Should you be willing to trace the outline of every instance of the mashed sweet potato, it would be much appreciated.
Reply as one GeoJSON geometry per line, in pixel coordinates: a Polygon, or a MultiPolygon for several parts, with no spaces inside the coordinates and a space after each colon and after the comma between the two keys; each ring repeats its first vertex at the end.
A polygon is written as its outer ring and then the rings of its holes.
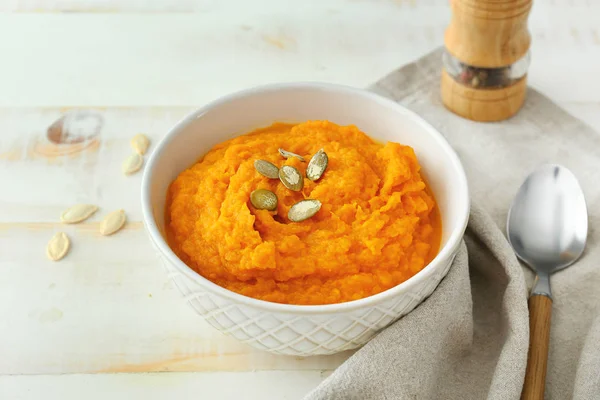
{"type": "Polygon", "coordinates": [[[341,126],[325,121],[310,121],[296,125],[279,123],[227,141],[216,146],[198,162],[180,174],[169,188],[166,221],[170,245],[182,260],[206,278],[232,291],[262,300],[292,304],[330,304],[364,298],[395,286],[416,274],[433,258],[439,249],[441,220],[434,200],[419,172],[420,167],[412,148],[395,143],[379,144],[353,126],[341,126]],[[297,192],[286,189],[279,180],[269,179],[257,173],[253,165],[254,160],[264,159],[278,166],[292,165],[304,174],[307,164],[295,158],[285,159],[277,152],[279,147],[303,156],[308,161],[321,147],[328,154],[329,164],[321,179],[316,182],[305,179],[303,191],[297,192]],[[313,218],[297,223],[287,220],[288,208],[304,198],[319,199],[323,205],[313,218]],[[260,188],[271,190],[279,197],[276,211],[257,210],[250,203],[250,192],[260,188]]]}

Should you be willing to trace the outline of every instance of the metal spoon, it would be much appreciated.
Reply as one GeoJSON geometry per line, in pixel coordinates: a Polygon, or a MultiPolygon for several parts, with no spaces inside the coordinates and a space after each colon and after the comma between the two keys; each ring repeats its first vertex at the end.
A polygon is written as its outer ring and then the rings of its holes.
{"type": "Polygon", "coordinates": [[[513,202],[508,216],[507,227],[508,239],[516,254],[524,263],[536,273],[537,277],[528,302],[530,314],[530,340],[525,381],[521,399],[532,400],[543,400],[544,394],[549,339],[552,298],[549,279],[551,274],[574,263],[583,253],[587,237],[588,227],[587,209],[583,192],[576,178],[567,168],[557,165],[543,165],[529,175],[520,188],[513,202]]]}

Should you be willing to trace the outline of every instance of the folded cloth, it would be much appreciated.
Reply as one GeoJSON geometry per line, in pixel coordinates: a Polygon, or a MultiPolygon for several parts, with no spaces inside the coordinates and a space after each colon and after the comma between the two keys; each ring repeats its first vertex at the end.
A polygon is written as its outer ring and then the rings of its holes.
{"type": "Polygon", "coordinates": [[[576,264],[552,276],[553,308],[545,399],[600,399],[600,244],[600,135],[530,87],[524,108],[514,118],[498,123],[477,123],[458,117],[444,108],[440,98],[441,48],[417,61],[395,71],[372,86],[371,90],[396,101],[419,114],[443,134],[459,155],[467,172],[472,200],[472,210],[464,242],[448,274],[431,296],[409,314],[380,333],[352,356],[305,398],[312,399],[519,399],[525,374],[529,335],[527,299],[534,275],[519,264],[504,235],[507,213],[512,200],[524,178],[540,164],[549,162],[562,164],[572,170],[582,185],[588,205],[590,228],[586,252],[576,264]]]}

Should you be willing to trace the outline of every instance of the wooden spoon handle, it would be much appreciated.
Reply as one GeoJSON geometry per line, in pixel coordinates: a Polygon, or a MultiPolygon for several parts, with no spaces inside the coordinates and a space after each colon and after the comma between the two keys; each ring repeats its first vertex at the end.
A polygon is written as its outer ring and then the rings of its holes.
{"type": "Polygon", "coordinates": [[[530,341],[529,346],[527,367],[521,400],[544,400],[544,395],[550,332],[550,324],[552,308],[552,299],[547,296],[538,294],[530,297],[528,302],[529,306],[530,341]]]}

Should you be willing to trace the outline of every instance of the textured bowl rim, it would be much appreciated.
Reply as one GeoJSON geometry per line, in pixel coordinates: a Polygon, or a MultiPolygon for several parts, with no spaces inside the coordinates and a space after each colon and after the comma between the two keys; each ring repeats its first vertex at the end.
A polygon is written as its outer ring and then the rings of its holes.
{"type": "Polygon", "coordinates": [[[389,99],[369,91],[343,85],[317,82],[294,82],[263,85],[243,90],[218,98],[188,115],[178,122],[160,141],[151,155],[145,169],[142,181],[141,197],[143,221],[152,241],[167,260],[182,274],[207,290],[236,302],[261,310],[292,314],[315,315],[332,314],[376,306],[377,304],[401,294],[434,274],[440,264],[446,259],[450,259],[459,246],[467,226],[470,209],[470,203],[467,179],[462,165],[456,153],[439,131],[414,112],[389,99]],[[151,201],[151,183],[153,179],[156,161],[161,157],[166,146],[177,137],[178,133],[193,121],[209,111],[237,98],[251,96],[258,93],[307,88],[328,91],[333,91],[354,96],[361,96],[382,106],[394,108],[398,111],[410,117],[434,138],[446,153],[457,176],[458,184],[456,188],[460,194],[458,215],[462,224],[452,232],[446,244],[438,253],[435,258],[420,271],[409,279],[391,288],[377,294],[357,300],[341,303],[318,305],[295,305],[271,302],[257,299],[233,292],[218,285],[205,278],[180,260],[163,238],[153,217],[151,201]]]}

